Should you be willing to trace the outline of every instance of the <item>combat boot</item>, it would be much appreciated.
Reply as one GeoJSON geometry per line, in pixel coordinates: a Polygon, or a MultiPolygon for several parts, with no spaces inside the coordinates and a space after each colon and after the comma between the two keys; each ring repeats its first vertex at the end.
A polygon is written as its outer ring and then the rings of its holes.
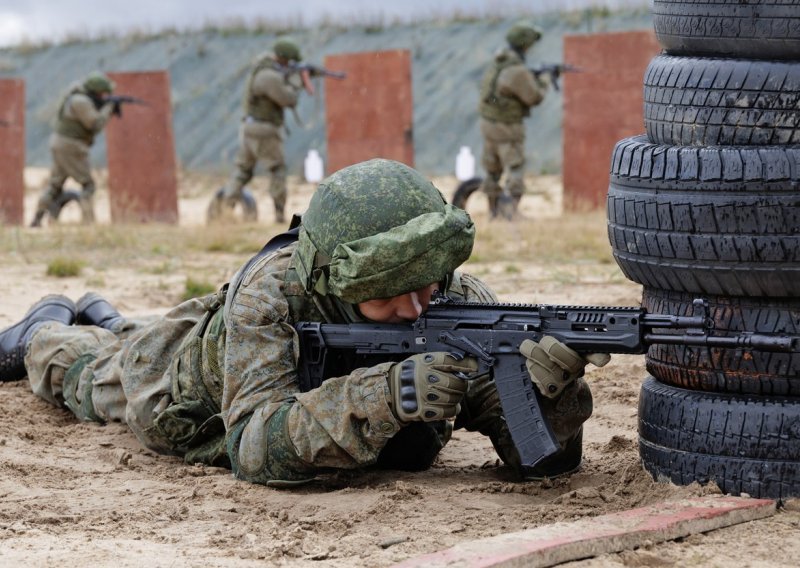
{"type": "Polygon", "coordinates": [[[77,301],[77,314],[76,325],[92,325],[104,328],[113,332],[118,331],[124,326],[126,319],[106,300],[99,295],[93,292],[88,292],[77,301]]]}
{"type": "Polygon", "coordinates": [[[30,225],[31,228],[36,228],[40,227],[43,219],[46,212],[45,210],[37,210],[37,211],[30,225]]]}
{"type": "Polygon", "coordinates": [[[50,295],[44,297],[32,306],[20,322],[0,332],[0,381],[4,382],[22,380],[27,374],[24,364],[24,359],[27,348],[36,330],[44,324],[52,322],[59,322],[69,326],[74,323],[76,316],[76,307],[73,301],[62,295],[50,295]]]}
{"type": "Polygon", "coordinates": [[[274,196],[273,198],[275,213],[275,218],[277,223],[282,224],[285,222],[285,216],[284,212],[285,210],[286,200],[285,195],[274,196]]]}
{"type": "Polygon", "coordinates": [[[93,205],[93,200],[89,197],[82,195],[79,201],[79,205],[81,210],[82,220],[82,224],[87,225],[94,224],[95,220],[94,210],[93,205]]]}
{"type": "Polygon", "coordinates": [[[498,213],[497,207],[498,203],[498,195],[488,195],[488,203],[491,220],[492,219],[496,218],[498,213]]]}

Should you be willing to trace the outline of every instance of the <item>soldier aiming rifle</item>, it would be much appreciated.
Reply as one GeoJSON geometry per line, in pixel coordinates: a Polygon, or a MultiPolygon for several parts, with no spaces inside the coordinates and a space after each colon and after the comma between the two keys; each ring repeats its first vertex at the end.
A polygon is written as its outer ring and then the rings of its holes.
{"type": "Polygon", "coordinates": [[[95,191],[95,183],[91,175],[89,159],[89,151],[96,137],[102,130],[112,115],[120,116],[123,103],[146,104],[143,100],[123,95],[113,95],[114,83],[102,73],[94,72],[87,76],[83,82],[73,84],[60,102],[54,130],[49,142],[52,158],[49,185],[40,197],[31,227],[39,227],[46,213],[56,218],[64,204],[76,197],[81,208],[83,224],[90,224],[94,222],[93,196],[95,191]],[[81,193],[65,192],[62,188],[68,177],[75,179],[82,187],[81,193]]]}
{"type": "Polygon", "coordinates": [[[215,193],[207,212],[208,223],[219,219],[225,210],[233,210],[239,202],[243,205],[245,221],[257,220],[257,207],[250,193],[245,190],[245,185],[252,179],[257,162],[262,162],[269,173],[270,181],[269,192],[274,202],[275,220],[279,223],[284,222],[287,195],[286,176],[286,166],[283,143],[285,124],[285,109],[295,110],[300,90],[304,89],[310,94],[314,93],[310,77],[325,76],[340,78],[344,74],[303,63],[299,47],[292,41],[280,39],[273,46],[273,50],[262,55],[257,59],[246,83],[243,104],[244,113],[239,131],[239,148],[235,162],[236,167],[227,184],[215,193]]]}

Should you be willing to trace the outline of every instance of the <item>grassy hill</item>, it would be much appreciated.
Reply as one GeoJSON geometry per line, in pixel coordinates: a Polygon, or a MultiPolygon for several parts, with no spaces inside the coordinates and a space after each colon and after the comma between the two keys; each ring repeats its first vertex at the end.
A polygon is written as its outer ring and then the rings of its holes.
{"type": "MultiPolygon", "coordinates": [[[[223,173],[230,169],[237,146],[237,133],[244,83],[253,57],[270,48],[280,31],[242,27],[181,33],[167,32],[149,36],[133,35],[89,41],[73,40],[61,45],[21,46],[0,50],[0,76],[23,78],[26,82],[27,132],[27,164],[48,166],[47,140],[60,97],[69,84],[92,70],[115,71],[168,70],[171,78],[176,145],[179,162],[184,168],[223,173]]],[[[413,63],[415,166],[429,175],[452,173],[459,146],[469,145],[477,158],[481,147],[476,111],[480,76],[514,19],[475,20],[465,19],[442,22],[427,22],[410,25],[342,27],[333,25],[291,31],[289,35],[301,45],[305,60],[320,65],[326,55],[388,49],[410,49],[413,63]]],[[[544,39],[528,54],[528,63],[562,61],[563,35],[652,28],[651,16],[646,9],[612,12],[598,10],[543,15],[536,20],[545,32],[544,39]]],[[[561,171],[561,95],[552,91],[527,122],[529,171],[550,173],[561,171]]],[[[291,133],[285,145],[291,173],[301,173],[304,155],[314,147],[325,157],[324,92],[317,99],[303,95],[298,111],[305,124],[298,126],[290,115],[287,120],[291,133]]],[[[101,165],[106,161],[103,138],[93,148],[93,164],[101,165]]]]}

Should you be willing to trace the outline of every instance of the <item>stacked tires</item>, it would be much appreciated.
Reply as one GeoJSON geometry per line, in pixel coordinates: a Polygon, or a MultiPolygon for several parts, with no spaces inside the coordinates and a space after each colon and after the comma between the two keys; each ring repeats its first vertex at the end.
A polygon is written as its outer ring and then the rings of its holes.
{"type": "MultiPolygon", "coordinates": [[[[613,152],[608,199],[608,233],[616,260],[626,277],[644,286],[643,306],[653,312],[692,316],[694,298],[706,298],[717,336],[746,332],[800,335],[800,0],[653,0],[655,32],[665,52],[652,60],[644,76],[645,134],[620,141],[613,152]]],[[[667,478],[679,484],[716,482],[724,492],[774,498],[800,496],[800,354],[665,345],[651,347],[646,359],[649,376],[642,387],[639,406],[640,453],[644,467],[657,479],[667,478]]]]}

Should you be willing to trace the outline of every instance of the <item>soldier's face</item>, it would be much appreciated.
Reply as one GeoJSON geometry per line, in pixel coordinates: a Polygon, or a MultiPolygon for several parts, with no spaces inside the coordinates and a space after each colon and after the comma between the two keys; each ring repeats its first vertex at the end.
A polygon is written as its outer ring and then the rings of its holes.
{"type": "Polygon", "coordinates": [[[416,320],[428,307],[433,293],[440,288],[438,283],[433,283],[425,287],[402,295],[384,299],[375,299],[359,303],[358,307],[362,315],[371,321],[383,323],[398,323],[416,320]]]}

